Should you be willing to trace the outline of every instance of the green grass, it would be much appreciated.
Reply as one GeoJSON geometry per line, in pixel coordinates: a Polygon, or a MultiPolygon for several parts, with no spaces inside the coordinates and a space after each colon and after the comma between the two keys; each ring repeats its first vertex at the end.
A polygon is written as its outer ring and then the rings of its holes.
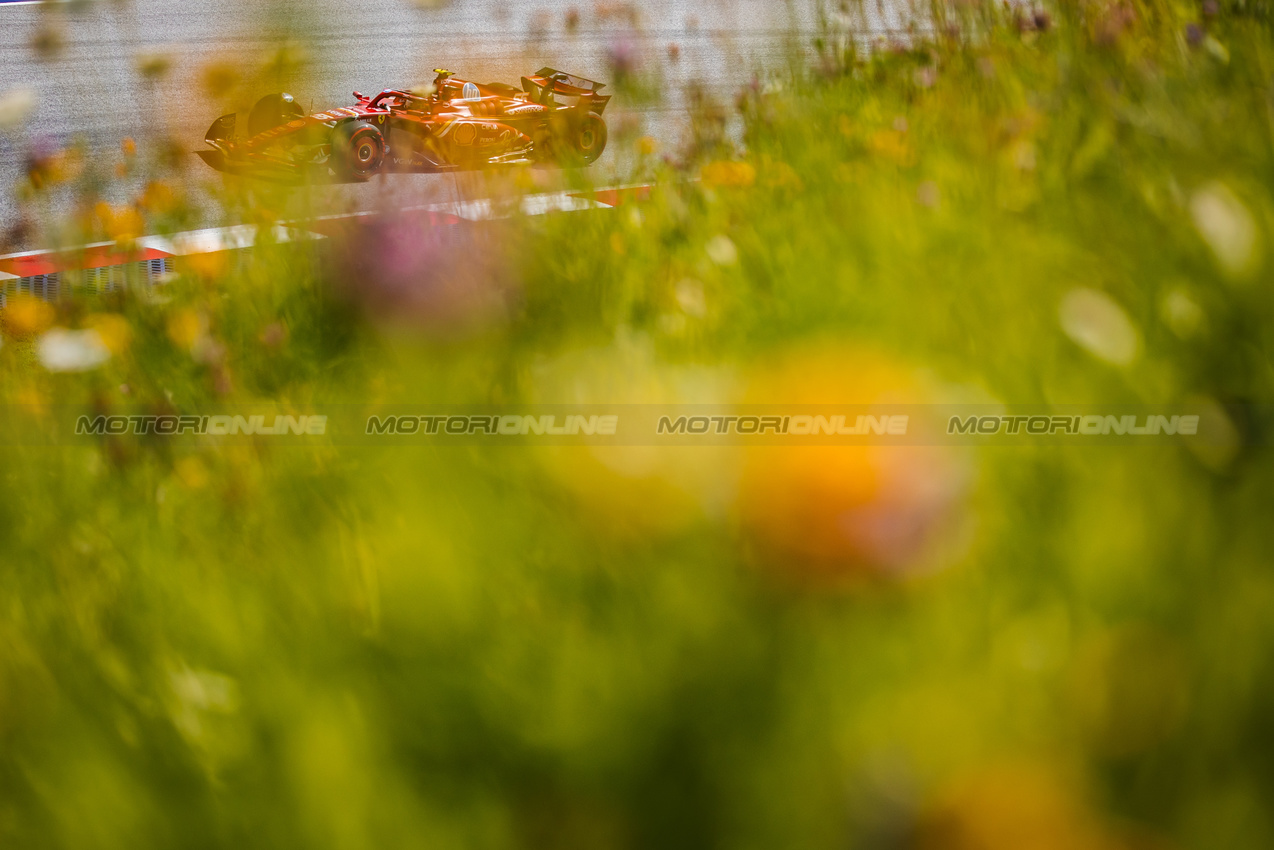
{"type": "MultiPolygon", "coordinates": [[[[832,51],[740,98],[746,152],[735,157],[706,109],[695,146],[636,166],[659,186],[650,202],[609,213],[518,220],[477,237],[485,262],[420,281],[434,296],[420,305],[385,291],[392,269],[350,278],[339,257],[292,246],[265,247],[231,268],[183,268],[156,300],[133,291],[67,300],[33,323],[80,327],[116,313],[129,331],[107,365],[79,375],[44,372],[10,311],[0,362],[0,399],[27,425],[62,423],[82,410],[204,410],[267,403],[301,414],[330,404],[872,401],[893,390],[918,401],[1205,404],[1234,431],[1229,445],[804,450],[342,445],[325,441],[119,439],[3,449],[0,508],[0,845],[7,847],[585,847],[1264,848],[1274,841],[1269,713],[1274,707],[1269,441],[1274,47],[1263,7],[1228,5],[1206,23],[1210,41],[1186,38],[1194,9],[1142,2],[1125,19],[1098,3],[1055,10],[1046,30],[1021,32],[1006,13],[983,10],[954,37],[869,57],[832,51]],[[836,520],[800,502],[803,487],[854,515],[911,516],[930,483],[950,492],[920,524],[928,545],[896,562],[841,536],[836,520]],[[1103,292],[1137,337],[1136,356],[1101,359],[1066,333],[1058,311],[1076,289],[1103,292]]],[[[182,212],[149,210],[154,225],[178,226],[182,212]]]]}

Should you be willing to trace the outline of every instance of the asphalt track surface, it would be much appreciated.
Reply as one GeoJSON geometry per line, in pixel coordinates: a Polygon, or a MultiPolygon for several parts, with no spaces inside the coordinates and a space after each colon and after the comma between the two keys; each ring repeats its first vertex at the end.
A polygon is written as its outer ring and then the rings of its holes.
{"type": "MultiPolygon", "coordinates": [[[[815,0],[705,0],[650,0],[637,4],[558,1],[522,3],[493,0],[458,0],[440,5],[404,0],[98,0],[88,3],[0,4],[0,93],[23,88],[35,95],[35,109],[18,130],[0,134],[0,232],[13,226],[21,215],[12,190],[23,177],[30,146],[56,147],[80,140],[103,167],[118,160],[121,139],[135,138],[144,156],[159,137],[171,137],[186,151],[200,149],[205,129],[218,114],[247,107],[267,91],[287,90],[316,110],[346,103],[354,89],[367,92],[428,82],[435,67],[447,67],[464,79],[513,82],[544,65],[604,81],[613,78],[615,62],[640,68],[658,90],[658,97],[636,104],[617,98],[606,113],[610,123],[656,139],[663,150],[674,150],[687,132],[686,92],[694,84],[727,104],[755,71],[782,64],[795,43],[808,43],[818,28],[815,0]],[[234,68],[241,82],[220,98],[208,95],[207,75],[210,67],[234,68]],[[165,56],[171,67],[158,82],[147,82],[137,69],[146,56],[165,56]],[[54,58],[41,58],[32,47],[42,31],[56,33],[62,45],[54,58]],[[261,72],[283,43],[300,63],[261,72]]],[[[449,175],[394,175],[392,186],[322,187],[313,200],[319,212],[372,208],[391,193],[396,204],[453,200],[475,188],[449,175]]],[[[624,146],[612,144],[591,172],[599,183],[619,176],[629,164],[624,146]]],[[[860,29],[867,34],[898,26],[898,16],[873,12],[860,29]]],[[[221,179],[191,154],[191,185],[221,179]]],[[[120,203],[138,186],[112,180],[103,191],[120,203]]],[[[71,208],[74,199],[56,196],[43,214],[51,219],[71,208]]]]}

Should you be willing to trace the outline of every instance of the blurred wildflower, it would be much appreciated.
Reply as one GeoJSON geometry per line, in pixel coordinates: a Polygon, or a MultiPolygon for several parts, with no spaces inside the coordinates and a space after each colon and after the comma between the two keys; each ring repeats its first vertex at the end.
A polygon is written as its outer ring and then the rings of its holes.
{"type": "Polygon", "coordinates": [[[177,270],[188,273],[205,281],[215,281],[225,273],[229,262],[226,251],[197,251],[182,255],[176,263],[177,270]]]}
{"type": "Polygon", "coordinates": [[[672,42],[667,45],[667,53],[669,60],[675,63],[679,60],[681,53],[681,48],[677,43],[672,42]]]}
{"type": "Polygon", "coordinates": [[[643,156],[650,156],[657,152],[658,148],[657,140],[650,136],[642,136],[637,139],[636,144],[638,153],[643,156]]]}
{"type": "Polygon", "coordinates": [[[578,29],[580,22],[580,13],[577,8],[572,7],[566,11],[565,21],[565,25],[567,33],[573,35],[578,29]]]}
{"type": "Polygon", "coordinates": [[[206,713],[227,714],[237,712],[239,705],[238,684],[231,677],[205,670],[194,670],[183,664],[169,672],[169,684],[171,691],[170,714],[174,724],[180,732],[190,740],[201,741],[206,737],[206,713]]]}
{"type": "Polygon", "coordinates": [[[916,69],[913,75],[913,82],[920,88],[925,89],[932,88],[937,81],[938,74],[936,68],[927,65],[916,69]]]}
{"type": "Polygon", "coordinates": [[[1020,139],[1010,148],[1010,156],[1015,167],[1021,171],[1033,171],[1036,167],[1036,155],[1034,143],[1027,139],[1020,139]]]}
{"type": "Polygon", "coordinates": [[[1212,57],[1221,63],[1228,65],[1230,61],[1230,54],[1228,48],[1212,35],[1208,35],[1204,40],[1204,47],[1212,57]]]}
{"type": "Polygon", "coordinates": [[[1189,206],[1194,225],[1210,248],[1222,270],[1233,278],[1245,277],[1256,268],[1260,259],[1260,248],[1256,223],[1245,205],[1228,187],[1219,182],[1211,182],[1195,191],[1190,199],[1189,206]]]}
{"type": "Polygon", "coordinates": [[[113,207],[105,202],[99,202],[94,209],[95,215],[109,238],[118,242],[127,242],[137,239],[145,233],[145,222],[141,214],[134,208],[130,206],[113,207]]]}
{"type": "Polygon", "coordinates": [[[51,327],[56,315],[54,308],[47,302],[26,293],[19,293],[9,297],[7,305],[0,313],[0,327],[7,336],[16,339],[26,339],[41,333],[51,327]]]}
{"type": "Polygon", "coordinates": [[[1187,441],[1188,449],[1209,469],[1220,472],[1228,467],[1240,450],[1242,443],[1242,435],[1224,407],[1212,398],[1202,397],[1187,400],[1199,413],[1198,434],[1203,435],[1202,439],[1187,441]]]}
{"type": "Polygon", "coordinates": [[[1201,328],[1204,318],[1203,310],[1184,288],[1179,287],[1171,290],[1163,297],[1160,307],[1160,314],[1164,322],[1178,337],[1184,339],[1194,336],[1201,328]]]}
{"type": "Polygon", "coordinates": [[[46,20],[36,31],[32,38],[31,45],[32,49],[41,60],[51,60],[59,54],[64,45],[64,39],[61,30],[53,23],[46,20]]]}
{"type": "Polygon", "coordinates": [[[1072,782],[1066,780],[1060,772],[1045,765],[1021,764],[978,768],[958,777],[938,793],[921,820],[914,845],[919,850],[1099,850],[1117,846],[1080,798],[1072,782]]]}
{"type": "Polygon", "coordinates": [[[1107,362],[1122,366],[1130,364],[1137,356],[1140,343],[1138,333],[1122,307],[1106,294],[1087,288],[1075,288],[1063,298],[1059,308],[1060,325],[1070,339],[1091,354],[1107,362]]]}
{"type": "Polygon", "coordinates": [[[89,329],[76,331],[55,327],[42,334],[37,343],[37,356],[44,368],[51,372],[83,372],[97,368],[110,359],[112,353],[96,330],[89,329]]]}
{"type": "Polygon", "coordinates": [[[241,77],[239,69],[236,65],[222,61],[216,61],[206,66],[202,71],[201,81],[204,92],[211,97],[218,99],[227,97],[239,83],[241,77]]]}
{"type": "Polygon", "coordinates": [[[278,44],[272,53],[268,56],[259,73],[267,78],[278,79],[285,79],[294,78],[303,73],[310,61],[310,56],[306,47],[300,42],[293,40],[284,40],[278,44]]]}
{"type": "MultiPolygon", "coordinates": [[[[705,516],[724,517],[735,494],[737,459],[733,447],[707,446],[600,445],[592,447],[565,446],[542,453],[544,470],[579,501],[580,509],[603,520],[596,525],[598,535],[646,538],[651,534],[681,530],[703,521],[705,516]]],[[[648,336],[623,332],[606,348],[573,349],[536,364],[534,399],[548,404],[605,404],[706,404],[726,402],[730,384],[729,374],[715,369],[677,369],[658,362],[648,336]]]]}
{"type": "Polygon", "coordinates": [[[794,168],[786,162],[767,157],[763,159],[761,174],[764,185],[770,188],[787,191],[798,192],[804,190],[804,183],[794,168]]]}
{"type": "Polygon", "coordinates": [[[148,52],[137,55],[136,66],[139,74],[148,81],[156,81],[165,76],[171,68],[171,58],[164,53],[148,52]]]}
{"type": "Polygon", "coordinates": [[[411,326],[447,335],[462,334],[503,322],[517,279],[507,271],[496,224],[474,227],[459,225],[439,225],[412,215],[390,213],[362,225],[356,235],[338,242],[340,284],[352,298],[376,318],[388,324],[411,326]]]}
{"type": "Polygon", "coordinates": [[[178,205],[178,196],[171,183],[161,181],[151,181],[144,189],[139,202],[142,207],[153,214],[162,215],[172,212],[178,205]]]}
{"type": "Polygon", "coordinates": [[[169,317],[166,330],[170,340],[181,349],[188,351],[193,351],[197,344],[207,336],[209,329],[209,323],[207,317],[202,313],[192,308],[184,308],[175,312],[169,317]]]}
{"type": "Polygon", "coordinates": [[[1191,47],[1197,47],[1202,44],[1205,36],[1203,29],[1196,23],[1191,22],[1185,27],[1185,36],[1187,44],[1191,47]]]}
{"type": "Polygon", "coordinates": [[[614,82],[617,87],[623,86],[631,76],[638,72],[641,62],[640,51],[638,45],[634,39],[625,35],[621,35],[612,40],[607,47],[606,60],[614,82]]]}
{"type": "Polygon", "coordinates": [[[698,318],[703,317],[707,311],[707,302],[702,282],[692,278],[685,278],[677,283],[674,288],[674,296],[678,304],[686,314],[698,318]]]}
{"type": "Polygon", "coordinates": [[[85,320],[84,325],[98,334],[99,338],[112,355],[118,355],[127,350],[132,338],[132,332],[129,324],[123,316],[115,313],[99,313],[89,315],[85,320]]]}
{"type": "Polygon", "coordinates": [[[917,190],[917,201],[923,206],[931,208],[935,208],[939,205],[940,199],[940,193],[937,184],[932,181],[924,181],[919,186],[917,190]]]}
{"type": "Polygon", "coordinates": [[[82,151],[77,147],[61,149],[48,140],[40,140],[33,144],[28,152],[26,161],[27,175],[32,187],[38,190],[54,185],[74,180],[80,176],[84,169],[84,159],[82,151]]]}
{"type": "MultiPolygon", "coordinates": [[[[868,147],[874,153],[901,165],[910,165],[914,159],[913,152],[905,137],[905,130],[893,129],[881,129],[874,132],[868,139],[868,147]]],[[[905,129],[905,118],[902,125],[905,129]]]]}
{"type": "Polygon", "coordinates": [[[33,110],[35,105],[35,93],[29,89],[12,89],[0,95],[0,131],[14,131],[22,125],[33,110]]]}
{"type": "Polygon", "coordinates": [[[730,188],[744,188],[752,186],[756,179],[756,169],[752,164],[742,161],[717,161],[704,165],[699,176],[704,187],[713,188],[723,187],[730,188]]]}
{"type": "Polygon", "coordinates": [[[286,326],[280,322],[272,322],[263,329],[259,336],[260,342],[268,348],[273,349],[277,349],[283,345],[287,340],[288,334],[286,326]]]}
{"type": "Polygon", "coordinates": [[[130,158],[136,155],[137,149],[136,143],[134,139],[130,137],[126,137],[121,140],[121,150],[125,156],[130,158]]]}
{"type": "Polygon", "coordinates": [[[1093,19],[1092,36],[1095,43],[1108,47],[1116,45],[1126,31],[1136,23],[1136,12],[1131,4],[1124,2],[1110,2],[1099,7],[1093,19]]]}
{"type": "Polygon", "coordinates": [[[720,266],[732,265],[738,262],[738,252],[734,242],[722,233],[709,239],[705,246],[705,251],[711,261],[720,266]]]}
{"type": "MultiPolygon", "coordinates": [[[[761,544],[775,566],[800,578],[834,580],[866,573],[900,575],[935,567],[942,559],[939,547],[955,528],[970,477],[962,455],[947,447],[867,444],[751,447],[746,453],[738,509],[745,528],[761,544]]],[[[827,346],[802,349],[772,360],[755,373],[746,396],[751,403],[771,405],[876,405],[923,402],[928,395],[914,378],[879,355],[827,346]]]]}
{"type": "Polygon", "coordinates": [[[197,456],[186,456],[177,460],[174,464],[174,471],[177,477],[185,487],[193,490],[203,488],[209,481],[209,476],[206,466],[197,456]]]}

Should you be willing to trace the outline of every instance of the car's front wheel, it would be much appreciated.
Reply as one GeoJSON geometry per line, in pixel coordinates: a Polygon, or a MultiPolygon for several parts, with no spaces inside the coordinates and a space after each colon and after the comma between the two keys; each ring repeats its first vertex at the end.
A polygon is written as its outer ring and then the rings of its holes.
{"type": "Polygon", "coordinates": [[[337,175],[362,180],[368,179],[380,171],[385,159],[387,149],[384,137],[378,128],[370,124],[359,122],[348,122],[337,126],[333,132],[332,149],[332,166],[337,175]]]}

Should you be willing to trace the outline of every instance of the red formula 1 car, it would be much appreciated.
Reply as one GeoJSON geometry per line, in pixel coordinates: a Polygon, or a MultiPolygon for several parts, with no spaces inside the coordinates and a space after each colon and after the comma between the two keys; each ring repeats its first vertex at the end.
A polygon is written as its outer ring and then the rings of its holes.
{"type": "Polygon", "coordinates": [[[387,89],[370,98],[354,91],[355,105],[307,115],[289,94],[269,95],[259,101],[248,116],[246,138],[237,138],[235,113],[214,121],[205,138],[212,149],[197,152],[209,165],[224,172],[287,180],[315,179],[360,182],[382,172],[435,172],[478,169],[522,163],[591,164],[601,155],[607,140],[607,127],[601,116],[611,96],[599,94],[602,84],[547,68],[521,79],[522,89],[499,83],[477,84],[456,79],[450,72],[440,69],[429,94],[387,89]]]}

